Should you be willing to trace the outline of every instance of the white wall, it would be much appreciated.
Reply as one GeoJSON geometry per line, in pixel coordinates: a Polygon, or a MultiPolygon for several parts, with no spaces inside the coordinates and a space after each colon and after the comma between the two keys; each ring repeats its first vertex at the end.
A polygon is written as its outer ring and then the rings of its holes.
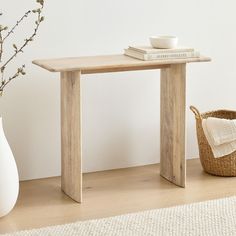
{"type": "MultiPolygon", "coordinates": [[[[46,19],[41,28],[36,40],[15,63],[27,63],[27,77],[14,81],[6,90],[4,96],[0,101],[1,114],[4,118],[4,124],[6,133],[15,155],[21,179],[29,179],[60,175],[60,92],[59,75],[47,72],[31,64],[31,60],[38,58],[47,58],[101,54],[121,53],[126,46],[133,43],[142,44],[148,43],[148,36],[159,34],[178,34],[181,44],[195,47],[213,58],[213,62],[187,65],[187,105],[194,104],[203,111],[219,108],[229,108],[236,109],[236,53],[236,30],[235,1],[205,0],[149,0],[145,1],[129,0],[112,1],[108,0],[72,0],[68,1],[46,0],[45,15],[46,19]]],[[[82,81],[83,117],[83,168],[85,172],[147,164],[159,162],[159,71],[154,71],[103,74],[84,76],[82,81]]],[[[33,6],[33,1],[23,0],[19,1],[7,0],[1,0],[1,8],[7,14],[2,18],[4,22],[11,23],[27,9],[33,6]]],[[[189,158],[198,156],[193,115],[187,108],[187,154],[189,158]]],[[[31,26],[25,25],[14,40],[19,41],[24,31],[28,32],[31,26]]],[[[13,73],[13,67],[8,71],[13,73]]]]}

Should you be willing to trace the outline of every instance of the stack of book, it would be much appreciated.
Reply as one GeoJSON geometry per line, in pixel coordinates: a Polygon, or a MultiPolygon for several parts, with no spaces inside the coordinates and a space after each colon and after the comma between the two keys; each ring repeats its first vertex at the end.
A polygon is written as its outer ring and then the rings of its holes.
{"type": "Polygon", "coordinates": [[[129,46],[125,51],[125,55],[138,59],[147,61],[152,60],[159,60],[178,59],[193,58],[200,57],[200,53],[199,52],[194,50],[194,48],[182,47],[175,48],[171,49],[157,49],[150,46],[129,46]]]}

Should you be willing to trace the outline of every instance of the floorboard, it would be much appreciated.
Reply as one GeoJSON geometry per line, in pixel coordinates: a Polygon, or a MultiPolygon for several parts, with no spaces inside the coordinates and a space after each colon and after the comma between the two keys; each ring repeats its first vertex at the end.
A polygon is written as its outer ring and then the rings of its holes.
{"type": "Polygon", "coordinates": [[[135,212],[151,209],[167,207],[183,204],[202,201],[236,195],[236,178],[230,177],[218,177],[209,175],[203,172],[198,158],[187,161],[187,185],[185,189],[176,186],[159,176],[159,164],[123,169],[84,174],[83,193],[83,204],[76,203],[60,191],[60,177],[20,182],[20,195],[15,209],[7,216],[0,219],[0,233],[10,232],[19,230],[35,228],[61,224],[83,220],[113,216],[126,213],[135,212]]]}

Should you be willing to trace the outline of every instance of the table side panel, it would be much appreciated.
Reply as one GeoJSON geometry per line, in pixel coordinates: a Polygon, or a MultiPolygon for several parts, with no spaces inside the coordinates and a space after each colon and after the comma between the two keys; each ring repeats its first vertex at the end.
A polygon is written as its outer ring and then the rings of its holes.
{"type": "Polygon", "coordinates": [[[81,162],[82,160],[81,137],[81,99],[80,84],[80,71],[76,72],[65,72],[61,73],[61,160],[62,176],[61,178],[62,190],[75,201],[80,202],[82,201],[82,166],[81,162]]]}
{"type": "Polygon", "coordinates": [[[186,173],[185,166],[185,125],[186,89],[186,64],[180,64],[178,65],[173,65],[169,68],[161,70],[161,127],[160,138],[161,146],[160,144],[161,162],[161,174],[162,176],[178,186],[185,187],[185,177],[186,173]]]}

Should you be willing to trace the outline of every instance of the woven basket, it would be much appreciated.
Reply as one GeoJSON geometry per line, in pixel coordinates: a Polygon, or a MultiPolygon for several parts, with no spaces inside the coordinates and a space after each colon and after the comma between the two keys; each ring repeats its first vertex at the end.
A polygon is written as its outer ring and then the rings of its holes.
{"type": "Polygon", "coordinates": [[[197,135],[199,150],[200,159],[203,169],[208,173],[219,176],[236,176],[236,151],[228,155],[222,157],[216,158],[214,156],[206,138],[202,127],[202,119],[209,117],[212,117],[228,119],[236,119],[236,111],[224,110],[220,110],[207,112],[201,114],[198,110],[198,109],[193,106],[190,106],[190,108],[194,114],[196,119],[196,125],[197,135]]]}

